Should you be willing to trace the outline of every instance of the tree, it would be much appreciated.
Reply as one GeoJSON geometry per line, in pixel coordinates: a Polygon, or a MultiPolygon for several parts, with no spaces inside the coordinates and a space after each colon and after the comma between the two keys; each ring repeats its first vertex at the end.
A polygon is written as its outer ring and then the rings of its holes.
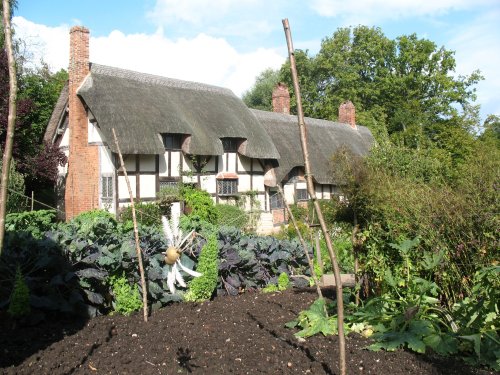
{"type": "Polygon", "coordinates": [[[256,81],[252,88],[244,93],[243,98],[242,98],[244,102],[248,107],[268,111],[272,111],[272,93],[274,88],[279,81],[279,72],[271,69],[267,69],[261,73],[257,76],[256,81]]]}
{"type": "MultiPolygon", "coordinates": [[[[340,28],[332,36],[324,39],[319,53],[315,56],[309,56],[307,51],[296,51],[297,63],[303,95],[305,115],[313,117],[336,120],[338,115],[338,107],[344,100],[351,100],[355,105],[358,118],[371,128],[379,140],[388,134],[410,147],[421,147],[423,143],[429,140],[427,130],[440,126],[469,127],[463,123],[463,113],[475,98],[475,85],[482,78],[477,70],[468,76],[454,77],[455,63],[454,52],[437,47],[435,43],[426,39],[419,39],[415,34],[399,37],[394,40],[387,38],[380,29],[359,26],[354,28],[340,28]]],[[[280,69],[280,79],[289,85],[292,97],[294,96],[288,62],[280,69]]]]}
{"type": "Polygon", "coordinates": [[[12,44],[12,33],[10,21],[12,16],[10,9],[10,4],[9,0],[3,0],[2,7],[4,37],[3,37],[6,49],[8,60],[9,82],[9,90],[8,113],[7,130],[5,147],[2,162],[2,168],[0,192],[0,255],[3,248],[3,243],[5,231],[5,223],[9,178],[9,173],[11,164],[12,152],[12,147],[16,117],[17,86],[16,69],[12,44]]]}

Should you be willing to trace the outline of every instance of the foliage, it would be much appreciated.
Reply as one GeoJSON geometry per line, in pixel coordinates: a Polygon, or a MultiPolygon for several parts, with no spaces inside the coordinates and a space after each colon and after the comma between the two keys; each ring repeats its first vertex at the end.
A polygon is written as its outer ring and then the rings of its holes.
{"type": "Polygon", "coordinates": [[[245,211],[237,206],[233,205],[225,204],[216,204],[215,207],[217,211],[217,225],[222,226],[224,225],[229,226],[233,226],[239,229],[243,229],[246,225],[248,221],[248,216],[245,211]]]}
{"type": "Polygon", "coordinates": [[[268,68],[256,77],[256,81],[252,88],[244,93],[242,99],[245,104],[250,108],[268,111],[272,111],[272,93],[274,88],[279,81],[279,72],[268,68]]]}
{"type": "Polygon", "coordinates": [[[219,261],[218,256],[219,251],[217,238],[213,233],[208,239],[206,244],[202,248],[199,256],[196,271],[201,273],[201,276],[193,279],[189,284],[189,290],[184,297],[186,301],[203,301],[211,298],[217,286],[219,261]]]}
{"type": "Polygon", "coordinates": [[[30,292],[28,287],[25,281],[19,266],[17,266],[16,271],[14,285],[12,293],[10,297],[9,307],[7,311],[9,315],[15,318],[23,317],[30,314],[31,310],[30,305],[30,292]]]}
{"type": "MultiPolygon", "coordinates": [[[[438,48],[432,41],[418,38],[416,34],[399,36],[394,41],[386,37],[381,29],[362,26],[351,28],[340,28],[330,37],[323,39],[320,51],[316,56],[310,57],[306,51],[295,51],[305,116],[336,120],[339,106],[344,100],[350,100],[356,105],[356,110],[380,141],[384,140],[384,134],[400,134],[404,144],[414,147],[423,140],[432,140],[432,132],[435,126],[451,126],[466,127],[467,124],[458,109],[460,105],[465,113],[471,101],[475,100],[475,86],[482,78],[477,70],[468,76],[458,76],[454,74],[455,64],[454,53],[442,47],[438,48]]],[[[295,104],[289,61],[282,66],[280,73],[280,80],[288,84],[292,98],[291,102],[295,104]]]]}
{"type": "MultiPolygon", "coordinates": [[[[25,190],[25,180],[23,175],[16,170],[15,164],[14,160],[11,160],[10,166],[8,188],[6,211],[8,213],[20,212],[24,211],[27,207],[27,200],[24,196],[25,190]]],[[[0,173],[2,169],[2,160],[0,160],[0,173]]]]}
{"type": "Polygon", "coordinates": [[[120,276],[111,276],[109,279],[109,283],[111,287],[114,298],[114,311],[127,316],[140,309],[144,306],[143,305],[138,286],[134,284],[135,288],[129,284],[128,280],[124,274],[120,276]]]}
{"type": "Polygon", "coordinates": [[[218,294],[225,294],[236,295],[241,290],[252,290],[264,287],[269,284],[276,284],[281,273],[291,274],[295,273],[309,274],[308,264],[301,245],[296,241],[281,240],[271,237],[261,237],[250,235],[245,235],[235,228],[222,227],[219,232],[220,261],[219,270],[220,280],[218,286],[218,294]]]}
{"type": "Polygon", "coordinates": [[[500,369],[500,337],[498,333],[500,325],[500,312],[499,308],[500,294],[500,266],[491,266],[479,270],[475,275],[471,295],[458,303],[453,308],[453,315],[458,324],[458,333],[462,346],[462,350],[468,357],[468,362],[485,365],[499,371],[500,369]]]}
{"type": "Polygon", "coordinates": [[[162,216],[171,217],[171,207],[173,203],[181,200],[180,192],[179,187],[167,186],[162,188],[161,188],[157,195],[157,199],[156,203],[159,207],[162,216]]]}
{"type": "Polygon", "coordinates": [[[187,233],[193,230],[198,233],[204,236],[208,236],[212,233],[214,233],[217,231],[216,226],[202,219],[197,215],[190,214],[192,215],[187,215],[181,216],[180,221],[180,227],[183,231],[187,233]]]}
{"type": "MultiPolygon", "coordinates": [[[[135,208],[136,215],[136,219],[139,224],[146,226],[161,226],[161,222],[162,210],[157,203],[150,203],[138,202],[134,204],[135,208]]],[[[126,206],[120,213],[120,221],[124,223],[132,222],[133,218],[131,206],[126,206]]]]}
{"type": "Polygon", "coordinates": [[[291,284],[290,285],[290,280],[287,274],[283,272],[278,276],[278,280],[277,284],[269,284],[264,288],[261,290],[265,293],[278,292],[283,291],[289,288],[291,284]]]}
{"type": "Polygon", "coordinates": [[[184,186],[182,190],[181,189],[181,194],[187,206],[190,210],[189,215],[194,215],[198,216],[201,220],[205,221],[211,224],[216,224],[218,217],[218,213],[214,205],[212,198],[208,192],[195,188],[188,186],[184,186]]]}
{"type": "Polygon", "coordinates": [[[16,232],[17,231],[23,231],[31,234],[34,238],[41,239],[44,233],[55,228],[56,224],[56,218],[57,214],[55,210],[39,210],[35,211],[26,211],[18,213],[11,213],[6,216],[6,231],[16,232]]]}
{"type": "Polygon", "coordinates": [[[306,338],[321,333],[325,336],[338,333],[337,328],[337,321],[336,317],[327,317],[325,312],[326,303],[323,298],[318,298],[310,307],[308,310],[304,310],[300,312],[297,319],[286,324],[286,327],[291,328],[299,327],[302,329],[295,334],[295,336],[301,338],[306,338]]]}

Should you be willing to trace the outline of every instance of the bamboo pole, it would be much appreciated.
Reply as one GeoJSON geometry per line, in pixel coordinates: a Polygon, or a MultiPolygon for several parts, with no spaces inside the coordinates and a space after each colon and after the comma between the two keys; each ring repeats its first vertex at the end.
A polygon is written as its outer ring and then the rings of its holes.
{"type": "Polygon", "coordinates": [[[5,233],[5,223],[7,204],[7,194],[11,161],[16,118],[17,96],[17,87],[16,68],[13,50],[12,41],[11,16],[10,0],[3,0],[3,21],[5,45],[7,53],[9,74],[9,104],[7,128],[5,147],[3,155],[0,191],[0,256],[2,252],[5,233]]]}
{"type": "MultiPolygon", "coordinates": [[[[285,198],[283,191],[280,185],[278,183],[278,191],[282,198],[287,211],[297,233],[298,237],[303,249],[308,262],[312,277],[315,284],[317,293],[319,298],[323,298],[323,296],[319,285],[319,281],[316,276],[313,263],[309,254],[307,250],[307,246],[299,230],[297,223],[288,203],[285,198]]],[[[325,314],[328,316],[326,309],[325,305],[325,314]]]]}
{"type": "Polygon", "coordinates": [[[129,180],[123,158],[120,149],[114,127],[112,130],[115,144],[117,149],[120,161],[124,174],[130,198],[132,213],[134,229],[134,233],[136,249],[138,260],[143,298],[143,309],[144,321],[147,322],[148,320],[148,305],[147,292],[144,269],[142,259],[142,252],[140,248],[138,231],[135,208],[134,200],[129,180]]]}
{"type": "Polygon", "coordinates": [[[336,285],[337,314],[339,345],[339,365],[341,375],[346,375],[346,369],[344,323],[344,314],[342,285],[339,266],[337,260],[321,209],[315,193],[314,184],[311,172],[307,142],[306,126],[305,126],[299,85],[294,52],[290,28],[288,19],[283,19],[282,21],[285,33],[288,49],[294,88],[297,102],[298,121],[298,125],[300,133],[301,143],[304,158],[305,174],[307,185],[307,189],[315,208],[326,242],[328,250],[332,263],[336,285]]]}

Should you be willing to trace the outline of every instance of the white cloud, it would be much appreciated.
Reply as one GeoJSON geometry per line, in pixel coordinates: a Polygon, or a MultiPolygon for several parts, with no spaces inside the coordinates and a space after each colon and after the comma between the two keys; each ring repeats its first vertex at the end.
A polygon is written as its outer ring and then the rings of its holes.
{"type": "MultiPolygon", "coordinates": [[[[174,78],[211,84],[229,88],[239,96],[254,84],[255,78],[260,72],[269,67],[276,69],[284,62],[285,56],[279,54],[276,50],[260,48],[246,53],[240,53],[223,38],[215,38],[202,33],[193,38],[173,40],[165,37],[161,28],[154,34],[125,34],[116,30],[103,37],[90,37],[90,58],[92,62],[174,78]]],[[[69,56],[69,26],[52,28],[36,24],[21,17],[15,17],[17,35],[23,40],[29,35],[33,45],[44,46],[33,50],[34,55],[41,57],[54,69],[67,68],[69,56]]]]}
{"type": "Polygon", "coordinates": [[[476,8],[483,5],[496,4],[496,0],[477,0],[473,1],[467,0],[425,0],[421,1],[409,0],[359,0],[355,1],[335,0],[313,0],[310,5],[313,10],[321,16],[328,17],[341,17],[348,20],[350,24],[359,24],[380,22],[381,20],[396,19],[408,17],[433,16],[443,14],[452,11],[476,8]]]}

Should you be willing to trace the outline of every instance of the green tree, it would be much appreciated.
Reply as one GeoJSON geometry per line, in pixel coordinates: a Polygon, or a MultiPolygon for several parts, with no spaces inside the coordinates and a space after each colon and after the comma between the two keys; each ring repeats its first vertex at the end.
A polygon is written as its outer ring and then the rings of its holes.
{"type": "Polygon", "coordinates": [[[263,110],[272,111],[272,92],[274,87],[279,81],[279,75],[278,71],[273,70],[269,68],[264,71],[257,76],[255,83],[252,88],[244,93],[242,98],[244,102],[248,107],[263,110]]]}

